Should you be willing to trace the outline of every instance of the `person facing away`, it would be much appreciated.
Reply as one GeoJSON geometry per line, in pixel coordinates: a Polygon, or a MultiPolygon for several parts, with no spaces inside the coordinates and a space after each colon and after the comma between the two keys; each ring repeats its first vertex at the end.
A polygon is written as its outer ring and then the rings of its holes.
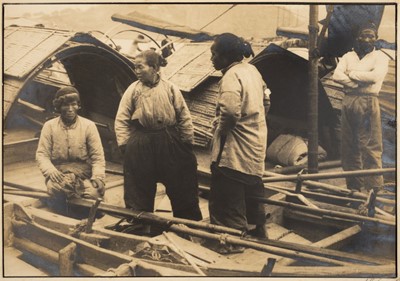
{"type": "Polygon", "coordinates": [[[78,90],[73,87],[68,86],[57,90],[53,103],[56,111],[60,116],[50,120],[45,123],[42,129],[36,153],[36,160],[40,170],[44,176],[48,192],[51,197],[50,206],[57,211],[61,213],[68,213],[66,200],[73,198],[83,198],[92,199],[103,198],[105,191],[105,161],[103,149],[100,137],[97,129],[95,123],[77,114],[80,107],[80,96],[78,90]]]}
{"type": "MultiPolygon", "coordinates": [[[[354,49],[343,56],[340,60],[334,72],[333,79],[337,82],[343,85],[345,95],[342,101],[341,122],[341,145],[342,165],[344,170],[348,171],[366,169],[378,169],[382,168],[382,135],[380,110],[378,97],[383,81],[388,70],[388,66],[389,58],[381,51],[375,49],[374,44],[378,37],[376,28],[374,24],[368,24],[360,28],[355,43],[354,49]]],[[[364,186],[369,192],[371,189],[376,192],[383,188],[383,175],[364,177],[350,177],[346,179],[347,188],[358,191],[364,186]]]]}
{"type": "Polygon", "coordinates": [[[262,176],[264,172],[267,141],[267,134],[266,115],[270,106],[269,96],[270,92],[257,69],[252,65],[242,61],[244,57],[254,56],[253,52],[249,43],[231,33],[225,33],[216,37],[211,48],[212,55],[211,59],[215,69],[222,71],[223,76],[220,82],[219,94],[216,109],[216,117],[213,123],[215,129],[212,144],[212,158],[211,171],[212,175],[209,205],[211,223],[225,226],[248,232],[248,224],[253,224],[257,227],[247,233],[263,238],[267,237],[265,226],[265,211],[262,204],[250,199],[251,196],[259,196],[263,197],[264,191],[262,176]]]}
{"type": "Polygon", "coordinates": [[[165,59],[153,50],[146,50],[135,57],[135,72],[139,80],[131,84],[124,93],[121,99],[115,122],[115,131],[118,144],[124,156],[124,199],[126,207],[138,211],[153,212],[155,196],[158,182],[162,183],[166,189],[166,193],[170,200],[174,217],[201,221],[202,217],[199,206],[197,170],[197,160],[193,152],[194,130],[189,110],[179,89],[174,85],[160,76],[160,67],[166,65],[165,59]]]}

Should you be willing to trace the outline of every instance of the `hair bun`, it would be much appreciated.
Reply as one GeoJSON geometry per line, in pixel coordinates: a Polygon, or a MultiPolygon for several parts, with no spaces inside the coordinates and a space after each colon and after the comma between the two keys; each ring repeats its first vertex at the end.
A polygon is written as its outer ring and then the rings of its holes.
{"type": "Polygon", "coordinates": [[[250,56],[254,57],[254,53],[251,46],[249,42],[243,40],[243,56],[247,58],[251,57],[250,56]]]}
{"type": "Polygon", "coordinates": [[[159,63],[161,67],[163,67],[167,66],[168,62],[167,61],[164,57],[160,55],[159,59],[159,63]]]}

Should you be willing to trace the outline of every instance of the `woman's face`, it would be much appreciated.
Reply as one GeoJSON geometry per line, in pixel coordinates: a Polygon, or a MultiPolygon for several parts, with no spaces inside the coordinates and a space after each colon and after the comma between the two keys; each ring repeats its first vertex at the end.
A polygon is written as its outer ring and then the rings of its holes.
{"type": "Polygon", "coordinates": [[[211,55],[211,60],[215,69],[218,70],[224,69],[230,65],[230,62],[219,52],[218,52],[216,43],[214,43],[211,47],[211,51],[212,57],[211,55]]]}
{"type": "Polygon", "coordinates": [[[61,106],[60,109],[61,118],[65,121],[68,122],[73,122],[77,116],[77,113],[79,109],[80,108],[79,103],[77,100],[71,100],[67,101],[64,101],[61,106]]]}
{"type": "Polygon", "coordinates": [[[138,79],[143,83],[152,83],[155,79],[157,72],[155,68],[151,66],[148,65],[144,57],[137,57],[135,60],[135,73],[138,79]]]}

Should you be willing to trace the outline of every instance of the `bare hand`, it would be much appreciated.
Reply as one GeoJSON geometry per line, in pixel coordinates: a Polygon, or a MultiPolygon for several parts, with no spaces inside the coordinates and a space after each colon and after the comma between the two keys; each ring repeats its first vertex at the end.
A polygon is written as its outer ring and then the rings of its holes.
{"type": "Polygon", "coordinates": [[[96,189],[97,187],[98,193],[102,196],[104,196],[105,192],[105,183],[100,179],[94,179],[90,181],[92,182],[92,184],[96,189]]]}
{"type": "Polygon", "coordinates": [[[52,172],[49,175],[50,180],[54,182],[58,183],[62,182],[64,178],[64,174],[59,171],[60,170],[56,170],[52,172]]]}

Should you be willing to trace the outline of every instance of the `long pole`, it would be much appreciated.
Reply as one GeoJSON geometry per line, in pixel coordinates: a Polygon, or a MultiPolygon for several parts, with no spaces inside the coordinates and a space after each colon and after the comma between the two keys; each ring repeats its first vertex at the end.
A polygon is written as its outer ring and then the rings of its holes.
{"type": "Polygon", "coordinates": [[[318,56],[317,51],[318,29],[318,5],[310,5],[309,20],[309,72],[308,70],[309,78],[309,97],[308,120],[308,169],[309,173],[318,173],[318,56]]]}
{"type": "Polygon", "coordinates": [[[313,175],[314,174],[284,175],[280,175],[269,177],[263,177],[262,180],[264,183],[273,182],[285,181],[302,180],[315,180],[326,179],[341,178],[353,176],[362,176],[381,175],[387,173],[395,173],[397,169],[393,168],[384,168],[382,169],[374,169],[360,170],[350,171],[330,172],[317,174],[313,175]]]}
{"type": "Polygon", "coordinates": [[[277,200],[261,197],[250,197],[253,199],[267,204],[280,206],[291,209],[302,211],[309,213],[323,216],[338,217],[338,218],[354,220],[360,222],[368,222],[379,223],[393,227],[397,226],[395,220],[385,220],[372,217],[368,217],[360,215],[325,209],[315,209],[310,207],[289,202],[277,200]]]}

